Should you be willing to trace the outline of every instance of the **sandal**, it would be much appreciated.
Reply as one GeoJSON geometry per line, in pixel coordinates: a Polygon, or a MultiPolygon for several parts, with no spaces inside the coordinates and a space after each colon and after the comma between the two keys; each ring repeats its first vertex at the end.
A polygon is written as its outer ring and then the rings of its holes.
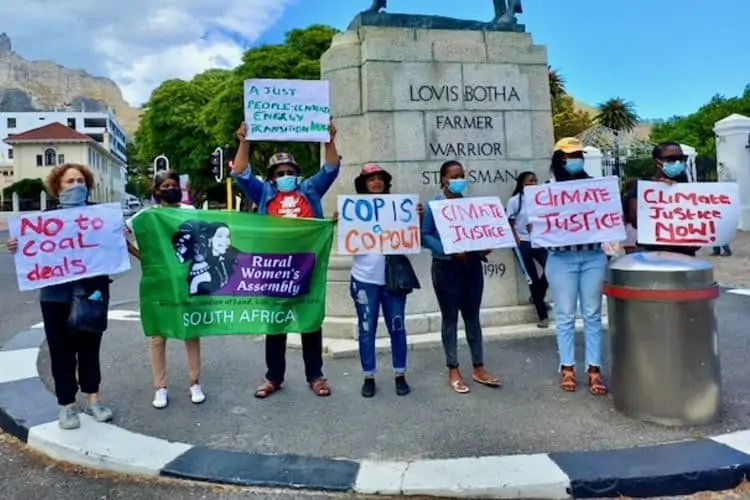
{"type": "Polygon", "coordinates": [[[601,373],[597,371],[589,371],[588,375],[588,379],[589,391],[592,395],[597,396],[602,396],[607,394],[608,390],[602,379],[601,373]]]}
{"type": "Polygon", "coordinates": [[[483,377],[479,377],[472,373],[472,380],[475,382],[485,386],[493,388],[497,388],[501,387],[500,379],[492,375],[487,372],[485,372],[483,377]]]}
{"type": "Polygon", "coordinates": [[[268,397],[277,391],[281,390],[281,386],[273,383],[269,381],[265,381],[264,383],[259,386],[256,390],[254,394],[255,398],[264,399],[268,397]]]}
{"type": "Polygon", "coordinates": [[[470,388],[466,385],[462,379],[458,378],[456,379],[448,381],[450,387],[457,393],[462,394],[466,394],[470,392],[470,388]]]}
{"type": "Polygon", "coordinates": [[[331,395],[331,391],[329,386],[325,377],[321,377],[310,383],[310,387],[313,392],[319,397],[326,397],[331,395]]]}
{"type": "Polygon", "coordinates": [[[561,389],[567,392],[576,392],[576,384],[575,373],[572,368],[563,368],[561,371],[561,376],[562,378],[560,384],[561,389]]]}

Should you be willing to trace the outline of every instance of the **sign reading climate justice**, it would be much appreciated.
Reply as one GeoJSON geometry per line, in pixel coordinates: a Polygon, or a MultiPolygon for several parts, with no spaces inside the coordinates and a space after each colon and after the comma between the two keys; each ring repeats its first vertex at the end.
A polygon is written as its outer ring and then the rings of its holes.
{"type": "Polygon", "coordinates": [[[329,81],[269,79],[252,79],[244,81],[244,97],[245,119],[248,128],[247,139],[253,141],[325,142],[330,140],[329,130],[330,108],[329,81]]]}
{"type": "Polygon", "coordinates": [[[532,227],[531,236],[532,245],[536,247],[555,247],[621,241],[626,239],[619,188],[619,179],[614,176],[599,178],[546,184],[524,187],[524,201],[532,227]]]}
{"type": "Polygon", "coordinates": [[[118,274],[131,269],[124,233],[124,223],[121,206],[117,202],[73,208],[26,214],[9,219],[9,233],[18,240],[18,250],[14,256],[18,284],[21,292],[74,281],[94,276],[118,274]]]}
{"type": "Polygon", "coordinates": [[[739,192],[737,183],[678,183],[671,185],[662,182],[638,181],[638,242],[648,245],[699,246],[717,246],[729,243],[735,235],[739,220],[739,192]]]}
{"type": "Polygon", "coordinates": [[[338,250],[340,254],[348,255],[369,254],[420,254],[421,247],[419,217],[417,213],[418,195],[339,195],[338,200],[338,250]]]}
{"type": "Polygon", "coordinates": [[[437,200],[433,200],[429,204],[446,255],[466,252],[488,250],[500,248],[512,248],[516,246],[515,240],[502,205],[498,197],[472,197],[437,200]]]}

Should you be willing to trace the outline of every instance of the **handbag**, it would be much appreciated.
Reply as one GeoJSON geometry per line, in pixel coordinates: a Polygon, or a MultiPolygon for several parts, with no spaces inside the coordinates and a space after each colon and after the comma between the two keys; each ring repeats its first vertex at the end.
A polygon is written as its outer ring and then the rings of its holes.
{"type": "Polygon", "coordinates": [[[404,255],[387,255],[385,261],[385,282],[387,291],[394,295],[408,295],[415,289],[420,289],[420,283],[413,268],[409,259],[404,255]]]}
{"type": "Polygon", "coordinates": [[[109,291],[96,290],[92,292],[85,287],[81,283],[76,283],[73,290],[73,299],[67,323],[68,327],[73,330],[85,333],[96,334],[101,334],[107,329],[108,323],[109,291]]]}

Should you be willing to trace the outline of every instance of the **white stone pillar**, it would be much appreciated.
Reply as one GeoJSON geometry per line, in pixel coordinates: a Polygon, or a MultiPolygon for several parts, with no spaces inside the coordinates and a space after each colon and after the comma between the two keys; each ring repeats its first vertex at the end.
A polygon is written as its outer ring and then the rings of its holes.
{"type": "Polygon", "coordinates": [[[15,212],[19,212],[20,210],[20,200],[18,195],[15,191],[12,194],[12,211],[15,212]]]}
{"type": "Polygon", "coordinates": [[[43,190],[40,194],[40,209],[43,211],[47,209],[47,204],[48,200],[47,193],[43,190]]]}
{"type": "Polygon", "coordinates": [[[690,182],[698,182],[696,162],[697,154],[696,149],[691,146],[683,144],[680,144],[681,148],[683,152],[687,157],[687,174],[690,182]]]}
{"type": "Polygon", "coordinates": [[[744,231],[750,230],[750,118],[737,114],[733,114],[715,123],[714,129],[716,140],[718,181],[726,182],[737,182],[739,186],[740,200],[740,217],[738,229],[744,231]]]}
{"type": "MultiPolygon", "coordinates": [[[[506,204],[520,172],[533,170],[541,180],[549,178],[549,160],[554,145],[546,50],[534,44],[528,33],[433,30],[377,27],[364,27],[338,34],[321,60],[322,79],[330,81],[331,108],[339,133],[336,141],[344,162],[338,179],[324,199],[324,211],[329,217],[336,208],[337,195],[354,193],[353,181],[364,164],[374,161],[393,174],[393,192],[418,194],[425,204],[439,192],[439,166],[446,160],[457,159],[465,166],[472,196],[498,196],[506,204]]],[[[519,294],[517,266],[511,251],[493,251],[485,268],[485,290],[481,317],[484,328],[534,320],[535,315],[528,303],[528,293],[519,294]]],[[[338,255],[334,249],[329,266],[325,336],[356,338],[356,315],[348,287],[352,258],[338,255]]],[[[440,315],[431,280],[431,257],[428,250],[410,258],[423,288],[408,296],[406,326],[409,335],[440,331],[440,315]]],[[[381,323],[379,335],[387,335],[381,323]]]]}
{"type": "Polygon", "coordinates": [[[592,146],[588,146],[584,148],[584,157],[585,159],[584,168],[587,174],[595,178],[603,177],[603,168],[602,161],[603,155],[599,149],[592,146]]]}

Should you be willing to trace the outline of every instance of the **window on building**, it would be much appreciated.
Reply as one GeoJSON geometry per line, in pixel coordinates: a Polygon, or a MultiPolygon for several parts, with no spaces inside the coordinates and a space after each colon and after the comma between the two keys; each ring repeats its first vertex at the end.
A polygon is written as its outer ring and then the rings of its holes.
{"type": "Polygon", "coordinates": [[[65,158],[64,154],[59,154],[58,157],[58,164],[60,164],[60,165],[65,163],[65,158]]]}
{"type": "Polygon", "coordinates": [[[99,143],[103,143],[104,139],[103,134],[87,134],[90,138],[99,143]]]}
{"type": "Polygon", "coordinates": [[[98,118],[85,118],[83,123],[85,128],[102,128],[106,127],[106,119],[98,118]]]}
{"type": "Polygon", "coordinates": [[[7,118],[7,128],[16,128],[17,124],[16,118],[7,118]]]}
{"type": "Polygon", "coordinates": [[[76,119],[74,118],[69,118],[68,117],[67,122],[68,127],[75,129],[76,129],[76,119]]]}
{"type": "Polygon", "coordinates": [[[44,155],[44,165],[47,166],[55,166],[56,164],[57,155],[55,150],[51,148],[49,148],[45,150],[44,155]]]}
{"type": "Polygon", "coordinates": [[[14,153],[12,148],[9,148],[8,151],[8,159],[13,159],[14,157],[14,153]]]}
{"type": "Polygon", "coordinates": [[[39,154],[37,155],[36,156],[36,163],[38,167],[44,166],[43,165],[43,155],[39,154]]]}

